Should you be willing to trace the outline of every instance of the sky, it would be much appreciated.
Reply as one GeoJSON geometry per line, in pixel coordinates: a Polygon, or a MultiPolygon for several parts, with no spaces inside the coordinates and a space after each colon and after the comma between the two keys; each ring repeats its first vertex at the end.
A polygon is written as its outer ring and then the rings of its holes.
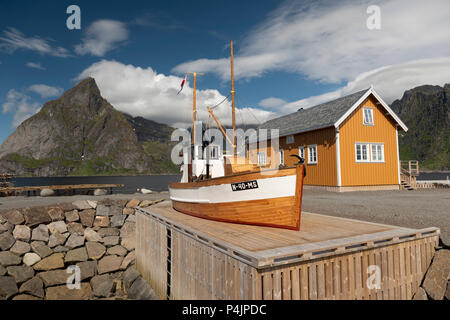
{"type": "Polygon", "coordinates": [[[0,0],[0,143],[10,135],[20,123],[40,110],[44,103],[56,98],[86,77],[94,77],[103,95],[117,110],[177,127],[184,127],[190,124],[192,117],[192,77],[188,76],[184,90],[177,95],[181,81],[187,72],[205,73],[197,78],[197,104],[199,119],[211,122],[205,107],[219,104],[213,112],[225,126],[231,123],[230,82],[230,39],[234,44],[237,115],[237,125],[257,124],[278,116],[294,112],[301,107],[306,108],[373,86],[388,104],[402,97],[404,91],[423,84],[442,85],[450,82],[450,0],[403,0],[277,1],[273,0],[157,1],[67,1],[63,0],[13,1],[0,0]],[[68,29],[67,20],[73,24],[73,11],[66,12],[72,4],[80,8],[80,29],[68,29]]]}

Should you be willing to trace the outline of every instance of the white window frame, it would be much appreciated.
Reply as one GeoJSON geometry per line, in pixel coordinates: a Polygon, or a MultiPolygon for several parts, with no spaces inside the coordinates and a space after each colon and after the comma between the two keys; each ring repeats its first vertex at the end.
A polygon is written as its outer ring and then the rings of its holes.
{"type": "Polygon", "coordinates": [[[384,151],[384,143],[380,143],[360,142],[355,142],[355,162],[360,163],[383,163],[385,162],[384,151]],[[377,146],[381,146],[381,153],[382,159],[378,161],[378,150],[377,153],[377,159],[373,161],[373,156],[372,152],[373,148],[379,147],[377,146]],[[362,146],[364,145],[366,146],[367,154],[367,159],[364,160],[362,156],[362,146]],[[361,158],[359,161],[357,157],[358,151],[357,153],[358,146],[361,146],[361,158]]]}
{"type": "Polygon", "coordinates": [[[260,166],[265,166],[266,164],[266,152],[258,152],[257,155],[257,165],[260,166]],[[262,161],[263,160],[265,161],[262,161]]]}
{"type": "Polygon", "coordinates": [[[315,145],[309,145],[307,146],[308,160],[307,164],[318,164],[318,159],[317,144],[313,144],[315,145]],[[311,150],[316,150],[314,151],[315,157],[315,159],[312,159],[313,152],[312,154],[311,150]]]}
{"type": "Polygon", "coordinates": [[[301,147],[298,147],[298,155],[302,158],[303,158],[306,163],[305,152],[305,148],[303,146],[299,146],[301,147]]]}
{"type": "Polygon", "coordinates": [[[284,150],[282,149],[280,149],[279,154],[279,163],[280,165],[284,165],[285,164],[284,159],[285,153],[284,155],[284,150]]]}
{"type": "Polygon", "coordinates": [[[361,162],[363,163],[370,162],[371,157],[370,144],[371,143],[355,142],[355,161],[361,163],[361,162]],[[366,154],[367,158],[365,159],[363,159],[363,150],[362,146],[366,146],[366,154]],[[361,159],[358,159],[357,156],[358,152],[357,151],[359,145],[360,147],[360,151],[361,159]]]}
{"type": "Polygon", "coordinates": [[[294,136],[292,135],[288,135],[290,136],[286,136],[286,144],[290,144],[294,143],[294,136]]]}
{"type": "Polygon", "coordinates": [[[368,126],[374,126],[374,112],[373,107],[364,107],[362,108],[363,112],[363,125],[368,126]],[[371,122],[367,122],[366,119],[366,111],[370,111],[370,117],[372,121],[371,122]]]}
{"type": "Polygon", "coordinates": [[[219,146],[217,145],[210,145],[209,148],[208,147],[210,153],[209,154],[209,158],[212,160],[218,160],[219,158],[219,146]],[[214,149],[216,154],[215,157],[214,155],[213,157],[214,149]]]}
{"type": "Polygon", "coordinates": [[[385,162],[384,157],[384,143],[371,143],[371,162],[376,162],[383,163],[385,162]],[[381,152],[381,159],[378,159],[378,150],[377,150],[376,157],[377,159],[374,160],[373,157],[373,150],[374,148],[378,149],[376,148],[378,147],[382,147],[380,148],[381,152]]]}

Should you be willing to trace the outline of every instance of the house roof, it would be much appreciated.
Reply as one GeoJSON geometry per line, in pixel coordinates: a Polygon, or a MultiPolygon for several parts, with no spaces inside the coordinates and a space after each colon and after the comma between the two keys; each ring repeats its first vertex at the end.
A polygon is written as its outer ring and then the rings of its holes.
{"type": "Polygon", "coordinates": [[[288,135],[320,129],[333,126],[337,128],[370,94],[373,94],[381,104],[395,120],[405,132],[408,129],[398,117],[376,93],[372,87],[328,102],[306,109],[301,109],[297,112],[274,119],[268,121],[259,126],[258,129],[278,129],[280,137],[288,135]]]}

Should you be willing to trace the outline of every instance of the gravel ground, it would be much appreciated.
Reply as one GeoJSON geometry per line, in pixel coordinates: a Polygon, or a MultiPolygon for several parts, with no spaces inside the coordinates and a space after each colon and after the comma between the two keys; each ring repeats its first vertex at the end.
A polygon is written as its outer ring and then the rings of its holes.
{"type": "Polygon", "coordinates": [[[442,241],[447,245],[450,245],[450,189],[423,189],[411,191],[406,190],[392,191],[381,191],[347,192],[339,193],[315,190],[304,190],[302,211],[342,217],[397,226],[420,229],[430,227],[436,227],[440,228],[442,241]]]}

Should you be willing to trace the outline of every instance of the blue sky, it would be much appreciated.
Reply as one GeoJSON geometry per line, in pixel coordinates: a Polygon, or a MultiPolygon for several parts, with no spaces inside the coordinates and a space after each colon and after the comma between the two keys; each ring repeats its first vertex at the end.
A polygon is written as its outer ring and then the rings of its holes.
{"type": "MultiPolygon", "coordinates": [[[[199,116],[206,120],[206,106],[219,102],[229,94],[229,40],[235,41],[238,122],[261,122],[275,116],[292,112],[301,107],[308,107],[373,85],[388,103],[401,96],[404,90],[423,84],[442,84],[450,82],[450,1],[438,0],[432,2],[397,0],[386,1],[346,0],[337,2],[321,1],[132,1],[0,1],[0,143],[23,121],[36,112],[47,101],[55,98],[88,75],[95,78],[103,95],[119,110],[176,126],[189,124],[192,93],[191,80],[180,95],[176,95],[184,72],[193,71],[206,73],[198,81],[199,116]],[[67,6],[77,4],[81,10],[81,30],[69,30],[66,26],[67,6]],[[380,29],[370,29],[367,25],[371,4],[380,8],[380,29]]],[[[226,125],[230,118],[230,104],[228,100],[215,111],[226,125]]]]}

